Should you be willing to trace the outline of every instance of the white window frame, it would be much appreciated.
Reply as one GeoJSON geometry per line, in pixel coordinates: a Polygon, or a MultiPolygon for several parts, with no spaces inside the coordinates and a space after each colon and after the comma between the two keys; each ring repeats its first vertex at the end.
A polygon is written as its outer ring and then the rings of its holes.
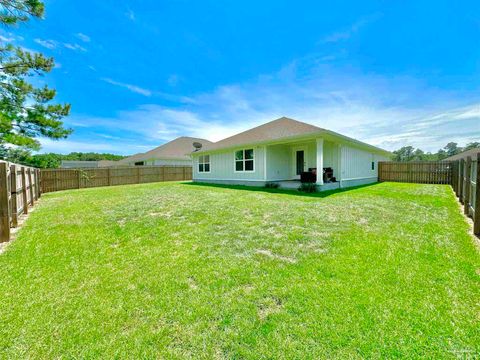
{"type": "Polygon", "coordinates": [[[200,155],[198,158],[197,165],[197,172],[200,173],[210,173],[211,171],[211,161],[209,153],[204,155],[200,155]],[[208,164],[209,166],[209,170],[207,171],[205,171],[205,165],[208,164]],[[200,170],[200,165],[203,165],[203,171],[200,170]],[[205,157],[207,157],[208,155],[208,162],[205,161],[205,157]],[[203,158],[203,161],[200,160],[203,158]]]}
{"type": "Polygon", "coordinates": [[[237,173],[254,173],[256,168],[255,163],[255,148],[251,147],[253,148],[248,148],[238,149],[234,151],[233,155],[234,163],[233,161],[234,172],[237,173]],[[245,170],[245,162],[248,161],[252,161],[253,163],[253,169],[251,170],[245,170]],[[252,159],[245,159],[245,151],[247,151],[248,150],[252,150],[252,159]],[[243,159],[239,160],[236,159],[236,154],[239,150],[243,152],[243,159]],[[236,163],[238,162],[242,162],[243,164],[243,170],[237,170],[236,167],[236,163]]]}

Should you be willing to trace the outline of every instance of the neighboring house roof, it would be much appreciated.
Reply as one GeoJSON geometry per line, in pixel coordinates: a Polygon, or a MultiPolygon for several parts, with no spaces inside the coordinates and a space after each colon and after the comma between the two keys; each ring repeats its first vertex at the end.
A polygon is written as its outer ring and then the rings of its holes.
{"type": "Polygon", "coordinates": [[[203,147],[199,152],[204,152],[230,148],[246,145],[272,142],[278,140],[315,135],[326,134],[342,138],[347,141],[353,142],[376,150],[385,153],[390,153],[387,151],[379,148],[322,128],[309,124],[285,117],[283,117],[219,141],[215,143],[211,143],[203,147]]]}
{"type": "Polygon", "coordinates": [[[90,161],[70,160],[62,160],[61,163],[60,168],[97,168],[98,166],[98,161],[90,161]]]}
{"type": "Polygon", "coordinates": [[[444,159],[446,161],[452,161],[459,160],[465,158],[465,159],[469,156],[473,158],[471,159],[475,159],[477,158],[477,154],[480,153],[480,148],[475,148],[471,149],[444,159]]]}
{"type": "Polygon", "coordinates": [[[153,159],[165,159],[186,160],[190,160],[190,155],[194,150],[193,143],[197,142],[205,146],[211,144],[211,142],[205,139],[189,137],[180,137],[155,148],[147,152],[136,154],[118,161],[118,164],[125,164],[153,159]]]}
{"type": "Polygon", "coordinates": [[[101,160],[99,161],[98,162],[98,167],[106,167],[115,166],[116,163],[117,165],[117,161],[113,160],[101,160]]]}

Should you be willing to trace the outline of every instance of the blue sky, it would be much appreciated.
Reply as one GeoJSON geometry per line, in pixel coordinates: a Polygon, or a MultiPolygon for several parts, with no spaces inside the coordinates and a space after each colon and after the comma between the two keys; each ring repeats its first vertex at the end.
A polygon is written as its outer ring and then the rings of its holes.
{"type": "Polygon", "coordinates": [[[206,138],[214,141],[282,116],[293,117],[392,150],[404,145],[417,146],[433,152],[452,140],[464,145],[468,141],[480,141],[480,3],[476,1],[243,1],[149,1],[102,0],[90,1],[46,0],[46,20],[30,22],[15,29],[2,29],[2,39],[56,57],[57,67],[37,83],[45,82],[58,90],[58,101],[72,103],[72,113],[64,122],[76,132],[65,141],[42,140],[42,152],[94,151],[127,154],[142,152],[176,137],[186,135],[206,138]]]}

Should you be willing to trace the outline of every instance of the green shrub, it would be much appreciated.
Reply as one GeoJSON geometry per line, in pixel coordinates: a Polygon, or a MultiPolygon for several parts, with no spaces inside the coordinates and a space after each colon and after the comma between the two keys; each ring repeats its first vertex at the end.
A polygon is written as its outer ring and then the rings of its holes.
{"type": "Polygon", "coordinates": [[[314,183],[302,183],[298,190],[302,192],[311,193],[317,192],[317,185],[314,183]]]}
{"type": "Polygon", "coordinates": [[[279,183],[272,182],[268,182],[265,184],[265,188],[269,188],[274,189],[279,188],[280,184],[279,186],[279,183]]]}

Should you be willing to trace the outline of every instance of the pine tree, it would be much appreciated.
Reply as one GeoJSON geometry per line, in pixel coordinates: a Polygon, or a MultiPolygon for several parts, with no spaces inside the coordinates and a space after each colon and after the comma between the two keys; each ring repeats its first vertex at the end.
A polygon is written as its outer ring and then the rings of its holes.
{"type": "MultiPolygon", "coordinates": [[[[64,127],[61,119],[69,114],[70,104],[52,104],[51,102],[55,97],[56,91],[47,87],[37,88],[28,82],[28,78],[35,75],[42,75],[52,70],[54,63],[53,58],[47,58],[41,54],[27,51],[11,44],[0,44],[0,156],[5,153],[6,149],[12,145],[27,149],[37,150],[41,147],[37,137],[46,137],[54,139],[66,138],[73,131],[64,127]]],[[[0,24],[11,26],[27,21],[32,17],[42,18],[44,11],[44,3],[38,0],[0,0],[0,24]]]]}

